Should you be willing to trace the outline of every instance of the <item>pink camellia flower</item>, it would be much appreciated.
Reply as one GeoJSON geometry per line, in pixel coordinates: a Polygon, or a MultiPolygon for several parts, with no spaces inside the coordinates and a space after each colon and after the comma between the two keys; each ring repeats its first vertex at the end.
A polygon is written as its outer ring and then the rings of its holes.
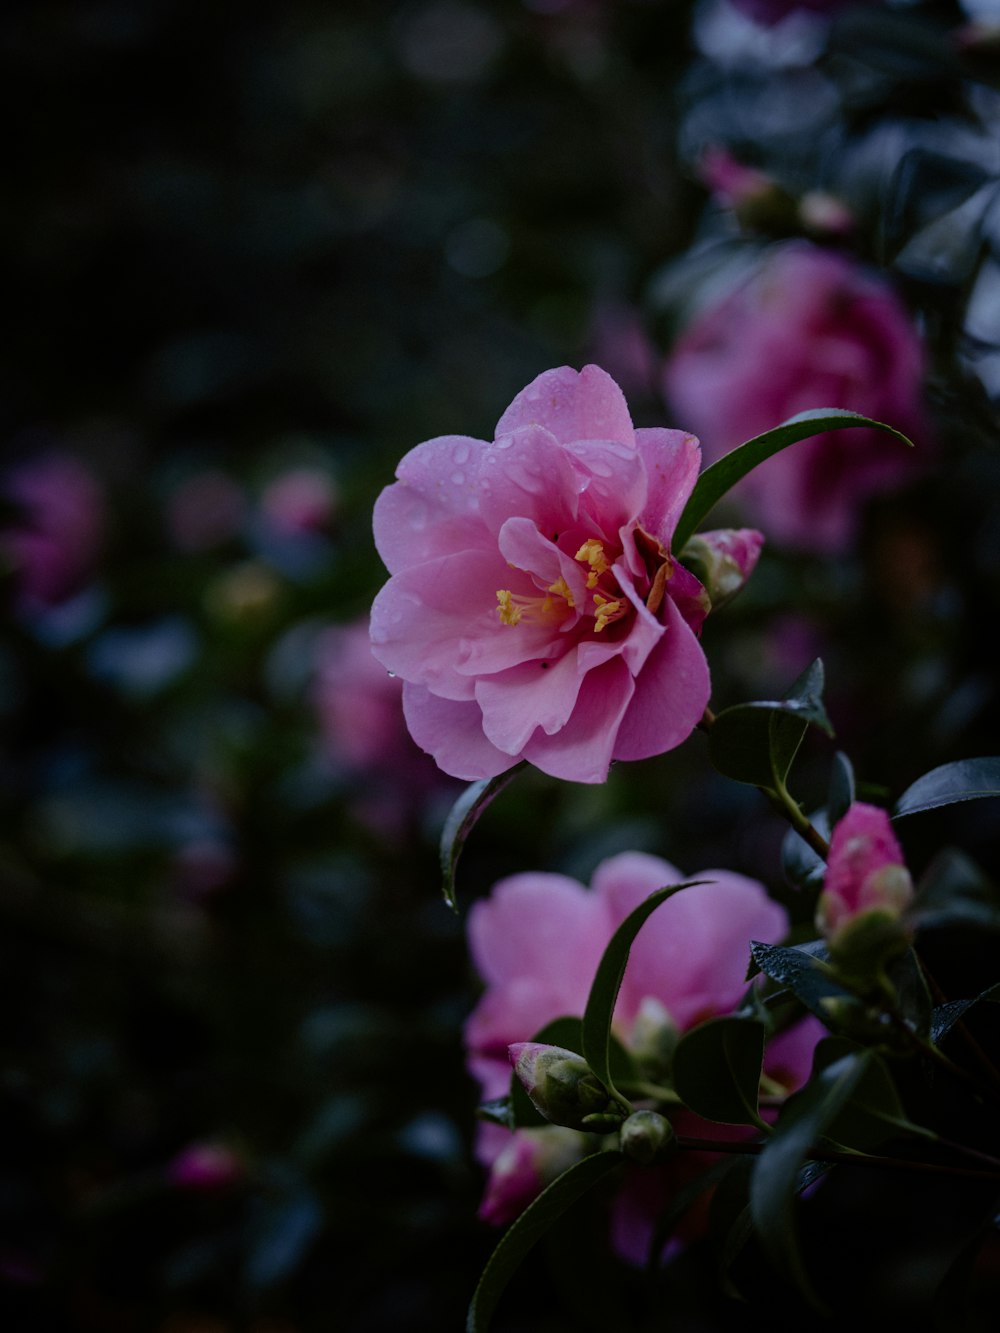
{"type": "Polygon", "coordinates": [[[269,482],[261,497],[261,512],[266,523],[276,534],[293,537],[326,531],[335,515],[339,499],[337,487],[330,473],[322,468],[302,466],[282,473],[269,482]]]}
{"type": "MultiPolygon", "coordinates": [[[[928,437],[922,394],[924,355],[921,340],[901,302],[889,287],[844,257],[801,241],[774,246],[750,278],[695,320],[676,343],[665,370],[664,388],[674,410],[699,436],[710,463],[749,438],[808,408],[831,407],[853,410],[889,424],[922,444],[928,437]]],[[[769,538],[800,549],[834,554],[848,548],[855,535],[864,500],[899,486],[922,465],[921,455],[884,433],[861,429],[820,436],[795,444],[754,469],[731,493],[769,538]]]]}
{"type": "MultiPolygon", "coordinates": [[[[486,989],[464,1027],[468,1066],[488,1101],[509,1090],[512,1057],[530,1057],[535,1049],[530,1040],[544,1025],[561,1016],[581,1016],[602,953],[619,923],[654,890],[687,878],[665,860],[631,851],[610,858],[597,867],[589,890],[568,876],[526,872],[502,880],[469,912],[468,935],[472,957],[486,989]]],[[[787,915],[759,883],[732,872],[711,870],[689,878],[706,881],[681,891],[654,911],[633,943],[615,1011],[614,1032],[636,1054],[670,1047],[677,1033],[706,1018],[730,1011],[745,992],[750,940],[777,943],[788,929],[787,915]]],[[[477,1132],[477,1157],[491,1172],[481,1216],[487,1221],[507,1221],[520,1212],[554,1175],[587,1149],[586,1135],[560,1127],[558,1154],[543,1155],[536,1146],[513,1147],[524,1133],[484,1123],[477,1132]]],[[[795,1087],[806,1077],[819,1026],[810,1024],[776,1038],[768,1047],[767,1072],[782,1082],[795,1087]]],[[[651,1234],[652,1215],[626,1192],[621,1205],[629,1220],[616,1227],[616,1248],[626,1257],[641,1262],[651,1234]]],[[[663,1203],[663,1181],[675,1181],[691,1164],[670,1164],[656,1197],[663,1203]]],[[[712,1125],[714,1137],[727,1136],[729,1129],[712,1125]]]]}
{"type": "Polygon", "coordinates": [[[854,802],[833,829],[824,885],[817,904],[817,925],[834,949],[844,942],[847,930],[870,912],[893,921],[899,917],[914,897],[912,881],[886,810],[861,802],[854,802]]]}
{"type": "Polygon", "coordinates": [[[523,758],[553,776],[584,782],[603,782],[612,759],[642,759],[677,747],[697,725],[709,697],[709,672],[697,635],[707,609],[702,587],[669,553],[674,527],[697,477],[700,454],[695,438],[678,430],[634,428],[621,390],[605,372],[590,364],[578,373],[569,366],[543,373],[518,395],[500,419],[493,444],[459,435],[432,439],[407,454],[374,508],[374,540],[391,576],[370,612],[373,652],[386,668],[404,680],[404,707],[411,734],[445,771],[466,780],[493,777],[523,758]]]}
{"type": "Polygon", "coordinates": [[[25,461],[11,469],[0,482],[0,494],[5,502],[13,507],[15,515],[0,533],[0,552],[13,566],[18,599],[22,609],[32,612],[59,605],[81,590],[91,576],[104,538],[105,512],[101,487],[86,466],[71,454],[53,451],[25,461]]]}
{"type": "Polygon", "coordinates": [[[209,1193],[226,1188],[244,1176],[245,1165],[241,1157],[230,1147],[222,1143],[209,1141],[191,1144],[176,1155],[167,1166],[167,1175],[170,1183],[179,1189],[192,1192],[209,1193]]]}

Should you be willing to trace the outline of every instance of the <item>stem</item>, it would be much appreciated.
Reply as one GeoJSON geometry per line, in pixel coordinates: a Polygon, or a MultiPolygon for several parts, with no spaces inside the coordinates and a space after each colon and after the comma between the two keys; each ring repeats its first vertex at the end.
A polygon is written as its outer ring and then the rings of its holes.
{"type": "MultiPolygon", "coordinates": [[[[987,1161],[996,1162],[996,1170],[987,1170],[924,1162],[908,1159],[842,1151],[813,1146],[805,1155],[806,1159],[840,1164],[966,1177],[975,1179],[1000,1180],[1000,1161],[986,1157],[987,1161]]],[[[763,1151],[764,1144],[753,1142],[719,1141],[677,1135],[676,1144],[681,1150],[739,1154],[757,1156],[763,1151]]],[[[986,1155],[962,1147],[961,1151],[980,1158],[986,1155]]]]}

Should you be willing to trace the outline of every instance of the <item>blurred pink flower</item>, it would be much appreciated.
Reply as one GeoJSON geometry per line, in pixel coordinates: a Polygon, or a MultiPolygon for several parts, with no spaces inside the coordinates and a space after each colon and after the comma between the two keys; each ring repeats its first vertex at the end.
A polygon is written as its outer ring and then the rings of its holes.
{"type": "Polygon", "coordinates": [[[225,1144],[217,1142],[200,1142],[189,1145],[173,1158],[167,1168],[168,1181],[179,1189],[194,1192],[213,1192],[230,1186],[243,1176],[245,1168],[244,1163],[238,1154],[225,1144]]]}
{"type": "Polygon", "coordinates": [[[836,945],[844,930],[866,913],[875,911],[891,918],[898,917],[914,897],[912,882],[886,810],[861,802],[854,802],[835,826],[831,836],[829,857],[822,891],[817,904],[817,926],[831,943],[836,945]]]}
{"type": "Polygon", "coordinates": [[[211,468],[199,471],[184,479],[167,499],[165,515],[171,538],[179,550],[190,552],[200,552],[222,545],[238,535],[245,521],[247,509],[246,496],[240,484],[224,470],[211,468]]]}
{"type": "Polygon", "coordinates": [[[0,496],[16,511],[0,532],[0,551],[13,568],[17,599],[22,609],[31,612],[58,605],[80,591],[92,576],[105,533],[105,507],[102,491],[94,475],[76,458],[68,453],[51,452],[15,465],[0,481],[0,496]]]}
{"type": "Polygon", "coordinates": [[[805,243],[791,242],[772,248],[750,279],[699,317],[678,339],[665,369],[665,390],[674,412],[699,434],[709,463],[747,439],[806,409],[825,407],[852,409],[893,426],[916,440],[915,451],[884,434],[863,429],[820,436],[793,445],[751,472],[732,492],[768,538],[805,550],[834,553],[847,549],[854,537],[865,499],[901,485],[924,465],[928,430],[922,395],[924,356],[921,340],[900,300],[887,285],[842,256],[805,243]]]}
{"type": "MultiPolygon", "coordinates": [[[[654,890],[687,878],[669,863],[650,855],[629,851],[598,865],[589,890],[568,876],[525,872],[500,881],[469,913],[468,934],[471,955],[486,988],[464,1027],[467,1063],[486,1101],[504,1095],[510,1086],[509,1046],[531,1039],[545,1024],[561,1016],[581,1016],[602,953],[619,923],[654,890]]],[[[708,881],[680,892],[657,909],[641,930],[631,950],[615,1012],[614,1029],[618,1038],[635,1050],[655,1048],[657,1031],[665,1036],[732,1009],[745,991],[750,940],[776,943],[787,932],[787,914],[757,882],[731,872],[710,870],[689,878],[708,881]]],[[[525,1131],[510,1133],[496,1125],[483,1124],[477,1136],[477,1157],[492,1170],[481,1217],[505,1222],[523,1208],[555,1172],[550,1159],[512,1145],[525,1131]],[[504,1166],[496,1179],[493,1170],[504,1153],[504,1166]]],[[[779,1080],[795,1086],[806,1077],[816,1029],[799,1036],[784,1034],[769,1047],[768,1066],[779,1080]]],[[[640,1248],[649,1243],[651,1219],[639,1225],[642,1208],[632,1200],[622,1205],[632,1220],[615,1242],[621,1254],[641,1260],[640,1248]],[[624,1241],[634,1231],[634,1246],[624,1241]]],[[[586,1137],[560,1128],[559,1170],[585,1151],[586,1137]]],[[[672,1164],[656,1179],[676,1182],[689,1166],[672,1164]]],[[[661,1205],[665,1196],[662,1186],[656,1194],[661,1205]]]]}
{"type": "Polygon", "coordinates": [[[389,674],[372,655],[367,617],[349,624],[331,627],[321,633],[316,643],[312,699],[319,723],[322,745],[327,755],[359,784],[353,809],[371,827],[397,832],[431,797],[445,792],[451,784],[411,739],[406,728],[402,706],[402,682],[389,674]]]}
{"type": "Polygon", "coordinates": [[[273,531],[282,536],[295,536],[326,531],[334,517],[339,501],[338,490],[330,474],[319,467],[300,467],[285,472],[271,480],[263,492],[260,503],[264,520],[273,531]]]}
{"type": "Polygon", "coordinates": [[[706,610],[702,588],[668,553],[673,529],[697,476],[700,455],[695,438],[677,430],[633,428],[623,394],[609,375],[591,364],[578,373],[567,366],[544,373],[518,395],[500,419],[494,444],[461,436],[438,437],[407,453],[374,508],[375,545],[392,576],[371,608],[372,642],[379,661],[405,681],[404,706],[411,734],[445,771],[466,780],[495,776],[523,758],[555,777],[585,782],[603,782],[613,759],[638,759],[665,752],[684,741],[701,718],[709,693],[709,673],[697,635],[706,610]]]}

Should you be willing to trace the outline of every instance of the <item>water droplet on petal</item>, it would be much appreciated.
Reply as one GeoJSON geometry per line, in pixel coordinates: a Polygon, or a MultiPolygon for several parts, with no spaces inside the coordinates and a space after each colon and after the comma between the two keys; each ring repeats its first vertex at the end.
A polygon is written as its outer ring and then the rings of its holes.
{"type": "Polygon", "coordinates": [[[451,475],[451,482],[456,486],[464,484],[465,479],[465,474],[460,470],[456,470],[451,475]]]}
{"type": "Polygon", "coordinates": [[[464,465],[468,460],[470,452],[469,444],[461,443],[455,447],[453,454],[453,461],[458,466],[464,465]]]}

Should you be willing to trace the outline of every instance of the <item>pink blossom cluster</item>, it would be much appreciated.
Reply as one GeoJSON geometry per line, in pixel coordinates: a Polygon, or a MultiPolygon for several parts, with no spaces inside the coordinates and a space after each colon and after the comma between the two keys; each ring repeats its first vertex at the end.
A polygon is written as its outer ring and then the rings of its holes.
{"type": "MultiPolygon", "coordinates": [[[[686,880],[680,871],[659,857],[628,851],[598,865],[589,890],[570,877],[548,873],[522,873],[502,880],[469,913],[468,936],[471,955],[485,988],[464,1029],[468,1064],[485,1100],[502,1096],[510,1086],[509,1047],[521,1043],[559,1016],[582,1016],[597,965],[616,927],[651,891],[686,880]]],[[[681,891],[655,910],[636,938],[623,979],[612,1026],[616,1036],[639,1056],[704,1019],[731,1011],[743,995],[751,940],[777,943],[788,929],[787,915],[758,882],[728,871],[710,870],[689,878],[705,881],[681,891]]],[[[576,1131],[554,1127],[513,1132],[487,1122],[480,1127],[476,1153],[490,1172],[480,1216],[499,1225],[515,1217],[552,1177],[583,1153],[586,1139],[576,1131]]],[[[615,1246],[621,1254],[640,1263],[645,1256],[657,1210],[688,1173],[696,1173],[703,1165],[689,1158],[635,1177],[619,1196],[612,1215],[615,1246]]],[[[768,1075],[790,1088],[803,1082],[820,1025],[809,1021],[775,1039],[768,1047],[768,1075]]],[[[717,1138],[740,1134],[730,1126],[706,1126],[688,1114],[679,1123],[698,1126],[717,1138]]]]}

